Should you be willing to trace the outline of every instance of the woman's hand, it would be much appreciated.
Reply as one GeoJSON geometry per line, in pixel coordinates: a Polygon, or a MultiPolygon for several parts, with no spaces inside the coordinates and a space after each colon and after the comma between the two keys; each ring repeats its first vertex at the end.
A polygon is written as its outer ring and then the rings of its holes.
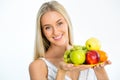
{"type": "Polygon", "coordinates": [[[94,68],[92,69],[98,69],[102,68],[107,65],[110,65],[112,63],[110,62],[112,61],[108,60],[104,62],[96,65],[92,67],[94,68]]]}
{"type": "Polygon", "coordinates": [[[69,63],[61,62],[60,65],[60,69],[64,70],[65,71],[70,71],[75,70],[73,71],[77,70],[75,71],[81,71],[92,67],[89,65],[83,65],[85,64],[80,65],[76,65],[69,63]]]}

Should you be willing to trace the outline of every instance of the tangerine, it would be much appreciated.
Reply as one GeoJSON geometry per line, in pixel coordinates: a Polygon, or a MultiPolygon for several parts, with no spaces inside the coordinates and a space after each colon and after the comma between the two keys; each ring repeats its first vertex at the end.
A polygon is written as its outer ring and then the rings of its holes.
{"type": "Polygon", "coordinates": [[[107,60],[108,58],[108,56],[106,52],[101,50],[97,50],[97,51],[99,54],[100,58],[100,62],[103,62],[107,60]]]}

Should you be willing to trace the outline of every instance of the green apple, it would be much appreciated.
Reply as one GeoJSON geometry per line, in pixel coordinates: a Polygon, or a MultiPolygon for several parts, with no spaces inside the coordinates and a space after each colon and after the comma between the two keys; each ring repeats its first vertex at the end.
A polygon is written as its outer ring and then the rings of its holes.
{"type": "Polygon", "coordinates": [[[79,50],[75,50],[71,52],[70,57],[72,63],[76,65],[83,64],[85,61],[85,57],[86,59],[85,55],[85,51],[81,49],[79,50]]]}
{"type": "Polygon", "coordinates": [[[75,45],[74,44],[73,48],[70,49],[65,51],[64,56],[64,61],[67,63],[71,63],[79,65],[77,64],[83,64],[85,61],[85,56],[87,51],[88,51],[86,47],[85,46],[75,45]]]}
{"type": "Polygon", "coordinates": [[[101,46],[101,45],[100,41],[96,38],[92,37],[88,39],[85,44],[87,49],[90,50],[100,50],[101,46]]]}

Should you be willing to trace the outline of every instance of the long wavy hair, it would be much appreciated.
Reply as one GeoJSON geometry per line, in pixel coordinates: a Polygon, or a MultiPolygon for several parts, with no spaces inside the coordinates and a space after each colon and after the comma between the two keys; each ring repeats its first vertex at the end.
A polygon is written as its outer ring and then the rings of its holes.
{"type": "Polygon", "coordinates": [[[50,43],[46,38],[43,33],[41,23],[41,18],[46,12],[51,11],[56,11],[62,15],[65,19],[67,21],[68,27],[69,40],[69,44],[72,45],[73,45],[72,34],[71,30],[72,26],[70,19],[65,9],[61,4],[56,1],[49,1],[51,2],[46,2],[43,4],[42,5],[38,11],[37,15],[36,26],[37,27],[36,30],[35,47],[34,50],[35,48],[34,60],[38,59],[38,58],[46,56],[45,55],[45,53],[48,49],[50,45],[50,43]]]}

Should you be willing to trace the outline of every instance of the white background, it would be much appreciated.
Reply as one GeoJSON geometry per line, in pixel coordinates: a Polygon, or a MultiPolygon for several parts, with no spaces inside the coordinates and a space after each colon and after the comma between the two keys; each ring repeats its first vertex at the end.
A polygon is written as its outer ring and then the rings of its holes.
{"type": "MultiPolygon", "coordinates": [[[[35,33],[35,21],[37,12],[39,8],[43,2],[48,1],[46,0],[0,0],[0,80],[30,80],[29,76],[28,67],[33,58],[34,43],[35,33]]],[[[67,10],[71,18],[73,26],[74,36],[74,43],[77,44],[84,45],[85,41],[89,38],[91,37],[95,37],[99,39],[101,41],[102,45],[102,49],[108,53],[109,57],[109,58],[112,62],[112,65],[109,65],[105,67],[110,78],[110,80],[120,80],[119,74],[120,72],[119,68],[120,66],[120,50],[120,38],[119,33],[120,35],[120,28],[119,30],[120,24],[120,0],[70,0],[59,0],[60,4],[61,2],[67,10]]]]}

